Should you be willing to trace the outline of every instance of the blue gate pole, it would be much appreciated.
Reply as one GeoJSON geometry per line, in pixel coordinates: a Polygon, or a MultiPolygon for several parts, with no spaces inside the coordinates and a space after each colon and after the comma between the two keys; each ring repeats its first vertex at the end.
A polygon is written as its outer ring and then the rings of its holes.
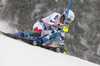
{"type": "MultiPolygon", "coordinates": [[[[55,38],[50,42],[48,43],[50,44],[57,39],[57,36],[58,38],[61,33],[66,23],[67,17],[67,16],[66,17],[64,21],[63,27],[62,28],[55,38]]],[[[71,1],[72,0],[69,0],[68,8],[67,11],[68,11],[67,14],[65,14],[68,15],[70,7],[71,1]]]]}

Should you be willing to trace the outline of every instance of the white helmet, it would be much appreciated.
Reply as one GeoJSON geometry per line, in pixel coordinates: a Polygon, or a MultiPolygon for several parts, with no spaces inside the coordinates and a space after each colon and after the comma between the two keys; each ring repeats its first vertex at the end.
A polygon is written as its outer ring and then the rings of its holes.
{"type": "Polygon", "coordinates": [[[62,15],[63,20],[65,20],[66,16],[67,16],[67,23],[70,23],[74,20],[75,16],[74,12],[71,10],[69,10],[68,17],[67,14],[68,10],[65,10],[63,14],[62,15]]]}

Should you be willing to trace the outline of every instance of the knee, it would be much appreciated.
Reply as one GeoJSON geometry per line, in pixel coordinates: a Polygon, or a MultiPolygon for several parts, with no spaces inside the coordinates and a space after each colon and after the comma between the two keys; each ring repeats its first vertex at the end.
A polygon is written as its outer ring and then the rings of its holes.
{"type": "Polygon", "coordinates": [[[38,29],[38,27],[36,27],[35,29],[34,27],[34,31],[40,32],[41,34],[42,30],[43,29],[38,29]]]}

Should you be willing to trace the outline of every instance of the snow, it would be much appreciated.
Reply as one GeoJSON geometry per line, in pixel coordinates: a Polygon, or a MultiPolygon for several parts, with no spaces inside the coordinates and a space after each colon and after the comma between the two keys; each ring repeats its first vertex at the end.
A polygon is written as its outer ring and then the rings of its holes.
{"type": "Polygon", "coordinates": [[[83,2],[84,4],[84,0],[80,0],[82,4],[83,2]]]}
{"type": "Polygon", "coordinates": [[[56,53],[52,51],[44,49],[45,48],[41,48],[36,46],[32,46],[25,43],[19,40],[16,40],[5,36],[1,34],[0,35],[0,66],[100,66],[98,65],[85,60],[83,60],[79,58],[67,55],[62,54],[60,53],[56,53]]]}
{"type": "Polygon", "coordinates": [[[58,0],[54,0],[57,2],[58,2],[58,0]]]}
{"type": "Polygon", "coordinates": [[[8,24],[10,24],[10,21],[6,21],[0,20],[0,31],[2,31],[6,33],[14,33],[19,31],[13,27],[12,27],[8,24]]]}

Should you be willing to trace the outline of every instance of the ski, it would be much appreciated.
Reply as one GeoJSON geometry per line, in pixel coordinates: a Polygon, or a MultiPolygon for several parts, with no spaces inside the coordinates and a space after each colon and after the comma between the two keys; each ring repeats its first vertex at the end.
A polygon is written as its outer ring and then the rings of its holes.
{"type": "Polygon", "coordinates": [[[30,40],[32,39],[21,38],[23,37],[14,36],[11,34],[2,32],[1,30],[0,33],[8,37],[18,40],[20,40],[28,44],[33,46],[38,46],[52,51],[59,53],[60,52],[60,48],[58,47],[54,47],[46,46],[41,44],[37,44],[37,42],[33,40],[36,40],[34,39],[30,40]],[[36,45],[34,45],[34,44],[35,44],[36,45]]]}

